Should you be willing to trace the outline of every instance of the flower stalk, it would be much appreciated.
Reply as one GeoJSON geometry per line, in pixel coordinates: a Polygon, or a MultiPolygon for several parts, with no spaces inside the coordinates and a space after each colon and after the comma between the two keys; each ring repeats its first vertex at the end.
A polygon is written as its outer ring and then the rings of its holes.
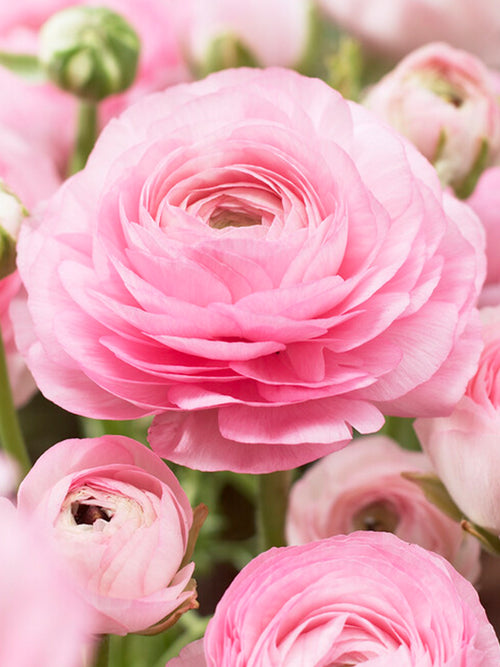
{"type": "Polygon", "coordinates": [[[258,507],[257,505],[258,521],[259,547],[263,551],[275,546],[277,547],[286,545],[285,532],[285,521],[288,499],[288,494],[291,482],[292,472],[288,470],[264,474],[259,477],[258,507]]]}
{"type": "Polygon", "coordinates": [[[0,387],[2,388],[0,398],[0,441],[3,449],[15,459],[20,465],[25,474],[30,468],[31,464],[30,459],[25,445],[13,399],[8,373],[5,350],[1,329],[0,330],[0,387]]]}

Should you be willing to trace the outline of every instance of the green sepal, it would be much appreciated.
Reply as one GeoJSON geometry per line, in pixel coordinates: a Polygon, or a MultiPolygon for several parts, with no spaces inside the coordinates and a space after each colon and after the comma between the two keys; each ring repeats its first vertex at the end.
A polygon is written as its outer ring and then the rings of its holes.
{"type": "Polygon", "coordinates": [[[454,187],[455,194],[460,199],[466,199],[472,194],[481,175],[487,166],[489,154],[489,144],[487,138],[482,138],[481,145],[473,165],[464,180],[458,185],[454,187]]]}
{"type": "Polygon", "coordinates": [[[423,492],[428,501],[435,505],[445,514],[455,521],[460,522],[464,517],[464,515],[455,503],[444,485],[437,475],[430,473],[408,472],[402,472],[402,477],[416,484],[423,492]]]}
{"type": "Polygon", "coordinates": [[[199,67],[199,76],[205,76],[210,73],[230,68],[241,67],[257,67],[260,65],[257,59],[250,49],[239,39],[233,34],[228,33],[219,36],[212,40],[208,49],[204,60],[199,67]]]}
{"type": "Polygon", "coordinates": [[[48,77],[37,56],[29,54],[11,53],[0,50],[0,66],[2,66],[26,81],[33,84],[48,82],[48,77]]]}
{"type": "Polygon", "coordinates": [[[464,531],[472,535],[479,540],[484,549],[493,555],[500,556],[500,539],[498,536],[466,519],[465,519],[461,521],[461,526],[464,531]]]}
{"type": "Polygon", "coordinates": [[[13,273],[16,269],[16,259],[17,255],[16,250],[16,243],[14,238],[0,225],[0,280],[13,273]]]}

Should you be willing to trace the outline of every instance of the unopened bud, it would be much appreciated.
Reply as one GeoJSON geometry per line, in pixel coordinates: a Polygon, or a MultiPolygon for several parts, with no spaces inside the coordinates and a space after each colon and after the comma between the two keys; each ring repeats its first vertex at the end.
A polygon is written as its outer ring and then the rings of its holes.
{"type": "Polygon", "coordinates": [[[49,78],[61,88],[84,100],[96,102],[110,95],[124,91],[134,82],[140,49],[140,42],[136,33],[124,18],[104,7],[74,6],[53,15],[43,26],[40,33],[40,60],[47,71],[49,78]]]}

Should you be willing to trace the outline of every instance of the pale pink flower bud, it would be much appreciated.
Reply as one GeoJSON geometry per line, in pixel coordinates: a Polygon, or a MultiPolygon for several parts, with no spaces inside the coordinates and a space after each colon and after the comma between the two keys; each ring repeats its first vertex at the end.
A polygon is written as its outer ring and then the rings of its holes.
{"type": "Polygon", "coordinates": [[[420,419],[415,422],[415,429],[422,445],[447,489],[455,502],[468,518],[477,524],[500,535],[500,449],[499,444],[500,422],[500,307],[482,309],[484,347],[476,374],[469,383],[464,396],[448,418],[420,419]]]}
{"type": "Polygon", "coordinates": [[[197,606],[194,582],[191,577],[195,564],[189,562],[189,536],[193,523],[193,514],[187,498],[176,479],[163,461],[142,444],[123,436],[104,436],[99,438],[63,441],[49,449],[39,458],[21,485],[18,494],[18,509],[24,514],[34,516],[51,535],[70,572],[79,586],[83,596],[97,612],[96,632],[120,634],[141,631],[152,631],[168,626],[170,616],[176,619],[176,613],[197,606]]]}
{"type": "Polygon", "coordinates": [[[500,110],[497,104],[493,81],[488,70],[479,59],[464,51],[457,50],[443,43],[433,43],[414,51],[401,61],[398,66],[369,91],[364,101],[366,105],[412,141],[425,157],[433,163],[437,170],[443,185],[450,185],[459,193],[465,195],[469,194],[480,172],[497,152],[500,145],[500,110]]]}
{"type": "Polygon", "coordinates": [[[401,476],[405,472],[432,473],[432,465],[423,453],[404,450],[386,436],[373,436],[356,439],[347,447],[318,461],[294,485],[291,490],[286,524],[288,544],[301,544],[339,534],[347,534],[357,530],[370,530],[392,532],[405,541],[414,543],[443,556],[464,576],[473,582],[477,579],[480,569],[479,559],[480,549],[479,543],[469,535],[464,534],[459,524],[453,521],[427,500],[419,486],[401,476]]]}

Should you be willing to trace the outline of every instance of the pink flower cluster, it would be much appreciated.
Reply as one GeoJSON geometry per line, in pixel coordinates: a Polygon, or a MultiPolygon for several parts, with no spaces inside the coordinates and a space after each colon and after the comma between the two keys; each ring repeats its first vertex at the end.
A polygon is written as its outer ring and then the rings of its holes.
{"type": "Polygon", "coordinates": [[[473,308],[484,276],[483,232],[468,208],[442,191],[434,171],[413,147],[362,108],[347,101],[323,83],[283,69],[240,70],[223,71],[195,84],[174,87],[135,105],[105,128],[85,169],[64,183],[43,212],[24,226],[19,243],[19,268],[28,293],[28,309],[17,309],[17,340],[43,394],[68,410],[94,417],[116,419],[155,414],[149,441],[160,455],[197,468],[260,472],[293,467],[339,449],[350,441],[353,427],[364,434],[380,429],[384,413],[406,416],[442,414],[457,402],[474,370],[481,344],[473,308]]]}

